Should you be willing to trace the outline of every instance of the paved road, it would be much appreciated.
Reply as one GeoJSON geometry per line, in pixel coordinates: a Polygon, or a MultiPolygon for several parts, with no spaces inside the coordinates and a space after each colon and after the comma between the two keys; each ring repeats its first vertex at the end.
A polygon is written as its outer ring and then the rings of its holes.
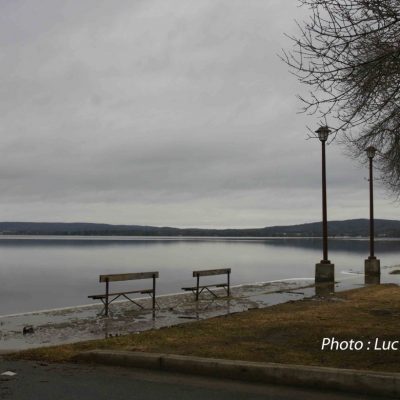
{"type": "Polygon", "coordinates": [[[12,377],[0,376],[0,399],[31,400],[72,400],[76,399],[93,400],[200,400],[269,400],[307,400],[362,400],[374,399],[374,397],[358,396],[336,393],[322,393],[309,390],[290,388],[268,385],[249,384],[227,380],[199,377],[154,371],[113,367],[67,364],[63,365],[21,361],[15,362],[0,360],[0,374],[6,371],[12,371],[18,374],[12,377]]]}

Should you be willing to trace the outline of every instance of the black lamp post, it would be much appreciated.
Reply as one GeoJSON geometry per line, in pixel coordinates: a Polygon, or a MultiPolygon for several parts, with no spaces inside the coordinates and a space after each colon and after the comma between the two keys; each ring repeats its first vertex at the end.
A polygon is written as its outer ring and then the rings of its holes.
{"type": "Polygon", "coordinates": [[[373,193],[373,159],[376,153],[377,149],[373,146],[369,146],[366,150],[367,155],[369,160],[369,186],[370,208],[370,253],[369,257],[365,261],[365,275],[380,275],[380,260],[375,257],[374,244],[374,216],[373,193]]]}
{"type": "Polygon", "coordinates": [[[316,132],[320,141],[322,145],[322,220],[323,242],[323,258],[320,263],[316,264],[316,269],[315,278],[316,282],[330,282],[334,281],[334,265],[329,261],[328,256],[328,238],[327,215],[327,205],[326,182],[326,162],[325,145],[331,131],[327,126],[321,126],[316,132]]]}

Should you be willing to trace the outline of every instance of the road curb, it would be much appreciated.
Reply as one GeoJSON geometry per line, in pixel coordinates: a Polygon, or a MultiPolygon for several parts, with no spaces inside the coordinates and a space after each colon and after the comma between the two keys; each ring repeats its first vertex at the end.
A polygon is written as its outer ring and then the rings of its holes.
{"type": "Polygon", "coordinates": [[[252,362],[185,356],[157,353],[149,353],[122,351],[94,350],[80,353],[75,357],[78,361],[91,362],[126,367],[153,369],[208,376],[254,382],[270,383],[274,384],[307,387],[322,389],[337,390],[372,395],[400,397],[400,373],[390,373],[375,371],[366,371],[286,364],[252,362]]]}

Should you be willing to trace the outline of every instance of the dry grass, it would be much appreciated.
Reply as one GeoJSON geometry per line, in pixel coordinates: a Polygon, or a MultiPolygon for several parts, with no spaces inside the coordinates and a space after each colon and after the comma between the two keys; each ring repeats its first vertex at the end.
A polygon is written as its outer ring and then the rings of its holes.
{"type": "Polygon", "coordinates": [[[377,337],[383,339],[400,339],[400,287],[393,285],[381,285],[344,292],[336,296],[342,301],[328,301],[304,300],[246,312],[168,328],[104,340],[92,341],[26,351],[12,356],[17,358],[51,361],[70,361],[77,352],[93,349],[111,349],[169,353],[187,355],[256,361],[339,367],[344,368],[369,369],[400,372],[400,351],[321,351],[322,337],[334,337],[339,340],[354,339],[366,341],[373,340],[377,337]]]}

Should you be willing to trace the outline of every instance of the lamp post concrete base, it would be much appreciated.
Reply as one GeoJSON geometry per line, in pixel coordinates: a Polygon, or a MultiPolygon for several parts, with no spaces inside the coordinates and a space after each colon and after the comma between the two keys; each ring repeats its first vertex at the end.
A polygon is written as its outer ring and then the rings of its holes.
{"type": "Polygon", "coordinates": [[[381,282],[381,275],[365,275],[364,277],[364,281],[365,285],[379,285],[381,282]]]}
{"type": "Polygon", "coordinates": [[[329,282],[319,283],[315,285],[315,295],[318,297],[327,297],[332,296],[335,292],[335,282],[331,281],[329,282]]]}
{"type": "Polygon", "coordinates": [[[365,260],[365,269],[364,267],[365,275],[368,276],[376,276],[380,275],[380,260],[374,257],[369,257],[369,258],[365,260]]]}
{"type": "Polygon", "coordinates": [[[331,264],[329,260],[324,262],[320,261],[322,262],[316,264],[315,273],[315,281],[316,283],[323,282],[334,282],[334,264],[331,264]]]}

